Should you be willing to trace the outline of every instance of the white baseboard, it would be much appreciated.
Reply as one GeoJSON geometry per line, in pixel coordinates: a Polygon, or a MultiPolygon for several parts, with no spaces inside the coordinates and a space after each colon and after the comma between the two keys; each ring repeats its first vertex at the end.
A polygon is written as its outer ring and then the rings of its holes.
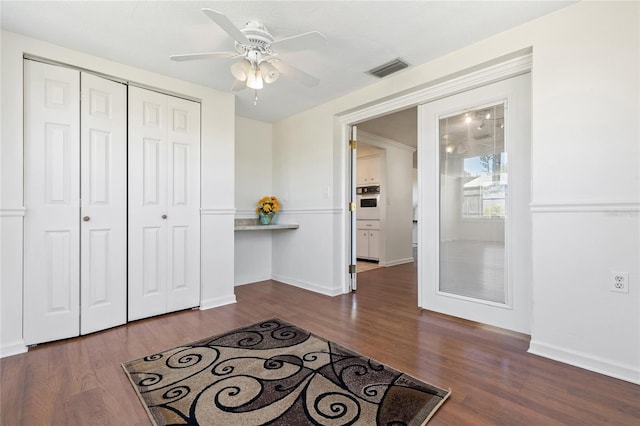
{"type": "Polygon", "coordinates": [[[0,358],[26,353],[28,350],[23,340],[19,340],[19,341],[0,347],[0,358]]]}
{"type": "Polygon", "coordinates": [[[272,279],[283,283],[314,292],[333,297],[344,293],[339,289],[334,289],[321,286],[311,283],[278,274],[274,274],[272,279]]]}
{"type": "Polygon", "coordinates": [[[529,353],[551,359],[581,368],[626,381],[636,384],[640,384],[640,368],[613,362],[610,360],[579,352],[570,350],[553,345],[531,340],[528,352],[529,353]]]}
{"type": "Polygon", "coordinates": [[[412,256],[411,258],[399,259],[386,262],[381,262],[379,266],[386,267],[394,266],[402,264],[410,263],[414,262],[414,258],[412,256]]]}
{"type": "Polygon", "coordinates": [[[247,280],[246,278],[242,281],[234,283],[234,287],[239,286],[256,283],[257,282],[266,281],[271,279],[273,278],[269,275],[264,275],[266,276],[255,276],[247,280]]]}
{"type": "Polygon", "coordinates": [[[206,310],[226,305],[236,303],[236,299],[235,295],[228,296],[215,298],[200,301],[200,310],[206,310]]]}

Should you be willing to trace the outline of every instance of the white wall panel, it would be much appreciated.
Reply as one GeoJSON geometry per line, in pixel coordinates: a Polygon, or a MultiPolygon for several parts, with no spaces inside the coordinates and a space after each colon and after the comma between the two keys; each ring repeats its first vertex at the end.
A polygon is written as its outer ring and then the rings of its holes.
{"type": "Polygon", "coordinates": [[[172,275],[171,279],[172,285],[172,289],[178,289],[186,287],[188,282],[187,269],[187,256],[189,252],[189,246],[188,242],[189,228],[185,226],[176,226],[171,228],[172,236],[172,245],[173,249],[171,253],[172,257],[171,261],[172,265],[172,275]]]}
{"type": "Polygon", "coordinates": [[[553,212],[548,205],[545,212],[535,212],[533,216],[534,247],[546,247],[534,252],[533,265],[548,265],[534,269],[533,307],[534,319],[530,352],[640,383],[640,369],[637,364],[640,357],[640,261],[640,203],[636,204],[635,210],[621,210],[603,203],[598,211],[563,211],[560,204],[553,212]],[[629,273],[629,293],[617,293],[610,290],[612,271],[629,273]]]}
{"type": "Polygon", "coordinates": [[[71,131],[68,125],[47,122],[43,124],[45,128],[44,140],[45,198],[47,204],[64,204],[69,205],[71,202],[71,175],[75,158],[71,158],[72,153],[70,143],[77,143],[77,139],[71,142],[71,131]]]}
{"type": "MultiPolygon", "coordinates": [[[[160,269],[164,262],[166,246],[163,242],[163,230],[159,227],[143,227],[142,261],[143,280],[142,291],[142,295],[146,296],[153,295],[159,295],[164,292],[166,277],[161,273],[160,269]]],[[[156,309],[160,314],[164,309],[164,305],[156,309]]]]}
{"type": "Polygon", "coordinates": [[[175,206],[186,206],[189,202],[188,197],[189,187],[188,189],[189,177],[189,147],[187,144],[175,143],[173,145],[173,179],[172,204],[175,206]]]}
{"type": "Polygon", "coordinates": [[[111,271],[111,265],[109,241],[111,240],[110,230],[89,230],[89,245],[86,249],[90,252],[89,273],[90,280],[92,284],[89,289],[89,307],[94,307],[103,304],[112,302],[112,295],[110,291],[111,271]]]}
{"type": "Polygon", "coordinates": [[[161,185],[160,179],[161,161],[161,146],[162,142],[158,139],[144,138],[143,145],[143,162],[142,166],[143,172],[143,205],[159,205],[161,201],[160,197],[161,185]]]}
{"type": "MultiPolygon", "coordinates": [[[[46,256],[43,260],[44,266],[45,285],[39,290],[46,294],[47,301],[44,315],[58,313],[64,314],[69,313],[73,313],[74,307],[77,311],[77,307],[72,304],[77,304],[77,300],[74,296],[78,293],[76,289],[78,282],[76,277],[77,270],[72,271],[72,268],[77,266],[76,258],[72,260],[72,256],[76,254],[71,248],[76,242],[71,240],[71,231],[45,231],[45,236],[44,241],[46,248],[46,256]]],[[[32,264],[31,267],[37,267],[32,264]]],[[[74,237],[78,234],[74,233],[74,237]]]]}
{"type": "Polygon", "coordinates": [[[111,178],[109,174],[110,164],[114,161],[111,157],[111,133],[96,129],[89,130],[89,140],[90,160],[88,166],[90,169],[89,173],[90,179],[90,198],[89,202],[93,205],[99,204],[104,205],[109,204],[109,195],[111,191],[109,186],[111,178]]]}

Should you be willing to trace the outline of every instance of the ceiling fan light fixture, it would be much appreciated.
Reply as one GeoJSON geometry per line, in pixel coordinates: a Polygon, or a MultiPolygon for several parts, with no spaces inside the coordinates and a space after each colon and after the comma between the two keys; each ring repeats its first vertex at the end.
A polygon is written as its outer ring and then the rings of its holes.
{"type": "Polygon", "coordinates": [[[186,61],[203,59],[226,58],[238,58],[238,61],[230,65],[230,70],[235,79],[232,89],[235,93],[248,87],[254,90],[256,96],[253,103],[257,103],[257,91],[263,88],[265,83],[270,84],[279,79],[280,69],[284,69],[284,74],[297,80],[307,87],[314,87],[320,81],[315,77],[299,69],[281,62],[272,48],[281,49],[288,51],[296,51],[325,47],[326,39],[321,33],[314,31],[283,38],[276,41],[264,24],[256,20],[248,21],[242,30],[238,28],[223,13],[207,8],[202,8],[203,13],[216,24],[235,41],[235,52],[214,52],[173,55],[169,58],[176,61],[186,61]],[[272,65],[275,60],[279,63],[278,67],[272,65]]]}
{"type": "Polygon", "coordinates": [[[280,74],[279,70],[274,66],[270,63],[265,61],[260,65],[260,69],[263,79],[265,83],[270,84],[274,82],[279,78],[280,74]]]}
{"type": "Polygon", "coordinates": [[[248,75],[247,82],[247,87],[251,88],[252,89],[258,90],[263,88],[263,79],[259,67],[255,69],[251,69],[248,75]]]}
{"type": "Polygon", "coordinates": [[[240,81],[246,81],[251,73],[251,66],[249,62],[245,60],[239,60],[230,66],[231,72],[236,79],[240,81]]]}

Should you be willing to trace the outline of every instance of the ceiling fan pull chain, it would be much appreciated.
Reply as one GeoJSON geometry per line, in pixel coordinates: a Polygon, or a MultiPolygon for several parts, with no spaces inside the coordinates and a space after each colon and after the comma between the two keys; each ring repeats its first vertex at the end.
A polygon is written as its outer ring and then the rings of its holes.
{"type": "Polygon", "coordinates": [[[256,88],[254,91],[255,95],[254,102],[254,106],[257,105],[258,99],[258,92],[256,88]]]}

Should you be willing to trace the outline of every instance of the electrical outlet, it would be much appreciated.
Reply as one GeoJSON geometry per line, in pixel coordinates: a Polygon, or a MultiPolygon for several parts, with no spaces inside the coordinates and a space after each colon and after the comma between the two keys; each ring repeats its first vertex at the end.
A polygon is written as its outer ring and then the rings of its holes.
{"type": "Polygon", "coordinates": [[[610,289],[611,291],[625,293],[629,293],[629,287],[628,289],[629,284],[628,279],[629,281],[629,276],[628,272],[611,272],[610,289]]]}

